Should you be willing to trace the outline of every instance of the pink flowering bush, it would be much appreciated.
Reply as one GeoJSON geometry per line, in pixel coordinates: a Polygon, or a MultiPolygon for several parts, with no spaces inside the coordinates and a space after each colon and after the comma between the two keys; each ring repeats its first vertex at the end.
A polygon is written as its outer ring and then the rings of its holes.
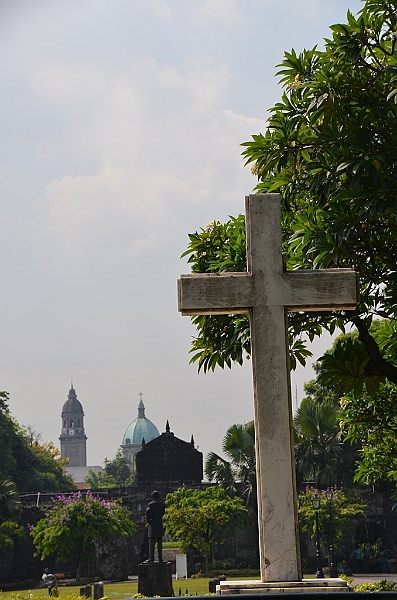
{"type": "Polygon", "coordinates": [[[46,512],[46,517],[40,520],[32,529],[30,533],[36,550],[35,554],[43,560],[52,553],[56,554],[57,560],[66,561],[78,558],[78,564],[76,577],[80,578],[81,568],[84,561],[94,561],[96,552],[95,542],[108,543],[123,538],[131,538],[136,530],[135,524],[131,521],[129,512],[117,502],[109,501],[88,493],[83,495],[79,492],[68,495],[60,495],[53,499],[53,506],[46,512]]]}

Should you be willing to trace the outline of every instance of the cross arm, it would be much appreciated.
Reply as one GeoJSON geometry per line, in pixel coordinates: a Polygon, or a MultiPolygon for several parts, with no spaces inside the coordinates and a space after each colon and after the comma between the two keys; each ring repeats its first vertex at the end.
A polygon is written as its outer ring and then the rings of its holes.
{"type": "Polygon", "coordinates": [[[213,314],[237,314],[248,313],[253,304],[252,276],[248,273],[244,272],[240,273],[228,273],[182,275],[178,282],[178,310],[184,315],[213,314]]]}
{"type": "Polygon", "coordinates": [[[284,299],[283,303],[288,311],[297,312],[304,310],[313,311],[342,310],[354,310],[359,302],[359,274],[352,269],[334,269],[290,271],[283,274],[283,283],[280,287],[283,293],[284,299]]]}

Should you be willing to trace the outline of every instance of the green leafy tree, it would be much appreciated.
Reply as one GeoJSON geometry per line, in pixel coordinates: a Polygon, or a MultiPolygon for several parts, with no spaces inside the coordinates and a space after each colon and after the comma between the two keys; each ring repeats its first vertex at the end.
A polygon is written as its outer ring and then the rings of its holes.
{"type": "Polygon", "coordinates": [[[9,403],[9,394],[2,390],[0,393],[0,454],[1,458],[0,465],[0,474],[4,477],[8,476],[15,467],[15,459],[13,455],[13,445],[15,433],[14,423],[10,415],[8,403],[9,403]]]}
{"type": "MultiPolygon", "coordinates": [[[[330,388],[337,389],[339,393],[352,392],[357,398],[365,391],[371,395],[375,395],[381,384],[386,381],[386,376],[368,371],[370,359],[365,346],[362,342],[357,331],[346,334],[342,334],[337,337],[331,349],[321,357],[318,378],[319,383],[324,383],[330,388]]],[[[397,366],[397,322],[390,319],[377,319],[372,322],[369,331],[371,337],[379,348],[384,358],[392,365],[397,366]]]]}
{"type": "Polygon", "coordinates": [[[127,460],[123,455],[121,449],[117,450],[114,460],[109,460],[105,457],[104,466],[104,474],[108,479],[116,484],[116,486],[127,486],[132,484],[134,480],[133,472],[127,460]]]}
{"type": "MultiPolygon", "coordinates": [[[[256,190],[261,193],[281,192],[283,248],[287,269],[343,267],[355,267],[360,274],[360,305],[352,312],[297,313],[289,316],[289,331],[291,342],[291,365],[298,360],[303,363],[308,353],[303,336],[311,340],[325,329],[332,333],[338,327],[343,329],[347,324],[355,326],[366,354],[365,373],[376,389],[381,377],[397,384],[397,366],[389,360],[384,347],[396,348],[396,337],[390,336],[382,348],[370,333],[370,325],[374,317],[389,318],[394,332],[397,313],[397,120],[397,62],[396,45],[397,13],[394,2],[383,0],[367,0],[357,17],[348,12],[347,23],[333,25],[323,51],[316,49],[286,52],[279,73],[284,90],[281,100],[271,109],[266,132],[243,144],[245,157],[259,181],[256,190]]],[[[198,331],[192,347],[193,360],[205,370],[238,362],[250,354],[248,322],[245,316],[200,316],[193,319],[198,331]]],[[[191,236],[187,253],[194,272],[245,271],[244,219],[241,215],[225,224],[215,222],[191,236]]],[[[354,348],[346,345],[341,356],[346,363],[354,360],[354,348]]]]}
{"type": "Polygon", "coordinates": [[[92,469],[89,469],[88,474],[85,478],[84,480],[88,485],[90,490],[97,490],[101,488],[102,487],[110,487],[105,485],[104,486],[101,482],[102,480],[101,473],[96,472],[92,469]]]}
{"type": "MultiPolygon", "coordinates": [[[[352,332],[338,336],[330,350],[325,353],[319,366],[316,384],[323,389],[338,390],[338,395],[341,395],[339,414],[344,439],[358,446],[356,481],[366,484],[372,484],[387,480],[397,484],[397,432],[396,385],[387,381],[384,376],[370,376],[366,370],[369,358],[357,332],[352,332]],[[350,354],[353,358],[347,362],[345,354],[350,354]]],[[[390,364],[397,364],[394,345],[396,338],[396,323],[390,319],[374,320],[369,332],[390,364]]]]}
{"type": "Polygon", "coordinates": [[[209,481],[214,481],[224,487],[227,491],[235,493],[237,490],[237,482],[241,482],[245,485],[245,490],[249,498],[252,492],[256,492],[256,473],[255,440],[254,423],[250,422],[248,425],[242,425],[236,424],[229,427],[222,441],[222,449],[229,460],[224,459],[215,453],[210,452],[207,457],[205,467],[205,474],[209,481]]]}
{"type": "Polygon", "coordinates": [[[14,543],[14,538],[24,538],[25,534],[23,528],[13,519],[17,518],[17,510],[19,505],[18,494],[14,483],[10,480],[0,478],[0,557],[5,557],[14,543]]]}
{"type": "MultiPolygon", "coordinates": [[[[45,491],[49,492],[60,491],[66,491],[75,489],[73,478],[67,474],[64,468],[68,461],[61,458],[59,449],[55,447],[52,442],[41,442],[37,440],[31,441],[28,433],[24,435],[31,454],[31,467],[34,467],[29,474],[29,484],[30,490],[45,491]]],[[[19,481],[19,489],[22,491],[25,485],[19,481]]]]}
{"type": "Polygon", "coordinates": [[[66,461],[61,459],[59,451],[51,442],[41,442],[40,437],[29,428],[22,427],[11,415],[8,407],[9,395],[5,392],[0,392],[0,476],[10,479],[15,483],[19,492],[49,492],[64,491],[75,489],[73,480],[64,469],[66,461]]]}
{"type": "Polygon", "coordinates": [[[115,458],[112,460],[105,458],[104,465],[104,472],[95,473],[93,470],[89,470],[87,477],[85,478],[85,482],[88,483],[91,489],[112,488],[132,485],[134,481],[134,474],[127,460],[122,454],[121,449],[116,452],[115,458]]]}
{"type": "Polygon", "coordinates": [[[105,500],[88,493],[84,496],[79,492],[67,496],[61,495],[55,499],[53,505],[48,511],[45,518],[41,519],[31,530],[31,534],[37,555],[43,560],[51,554],[56,553],[57,560],[64,561],[78,559],[76,578],[79,579],[84,561],[90,562],[95,559],[96,550],[95,543],[100,542],[104,544],[123,538],[127,539],[132,537],[136,530],[135,524],[131,521],[129,512],[118,503],[105,500]]]}
{"type": "Polygon", "coordinates": [[[189,547],[205,557],[205,571],[207,576],[210,553],[212,546],[222,542],[232,535],[236,528],[243,526],[247,510],[242,499],[238,497],[230,497],[224,489],[219,487],[211,487],[204,490],[196,490],[181,488],[166,496],[166,510],[164,521],[166,533],[171,535],[175,540],[179,542],[182,550],[186,551],[189,547]]]}
{"type": "Polygon", "coordinates": [[[356,481],[366,484],[373,484],[387,479],[397,485],[397,386],[387,382],[380,386],[379,390],[373,397],[364,392],[357,396],[352,393],[345,395],[341,401],[341,425],[348,438],[361,444],[360,459],[355,477],[356,481]]]}
{"type": "MultiPolygon", "coordinates": [[[[352,491],[348,495],[341,489],[333,487],[332,492],[333,537],[334,547],[337,549],[342,540],[344,534],[354,531],[357,519],[364,516],[366,506],[362,501],[357,493],[352,491]]],[[[299,497],[299,521],[303,531],[310,532],[312,538],[316,537],[316,510],[313,506],[313,499],[316,493],[320,498],[320,505],[318,511],[319,532],[325,546],[328,550],[330,544],[329,533],[329,502],[326,496],[326,491],[316,489],[312,487],[307,487],[304,493],[301,493],[299,497]]]]}

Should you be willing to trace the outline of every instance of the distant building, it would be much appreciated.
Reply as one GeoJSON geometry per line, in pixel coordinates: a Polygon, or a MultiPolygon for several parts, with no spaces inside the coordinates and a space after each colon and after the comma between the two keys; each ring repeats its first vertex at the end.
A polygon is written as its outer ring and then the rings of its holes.
{"type": "Polygon", "coordinates": [[[60,446],[61,458],[70,460],[65,468],[68,474],[72,476],[78,488],[88,487],[84,481],[90,469],[97,473],[102,471],[102,466],[87,466],[87,461],[86,444],[87,438],[84,427],[84,413],[82,405],[78,399],[72,383],[67,400],[64,404],[61,413],[62,425],[60,437],[60,446]]]}
{"type": "Polygon", "coordinates": [[[186,442],[176,437],[170,430],[168,420],[166,426],[166,431],[148,443],[143,444],[142,449],[135,454],[135,481],[137,485],[142,484],[150,484],[172,482],[180,482],[181,484],[192,485],[200,484],[203,478],[203,457],[202,453],[195,449],[193,435],[190,442],[186,442]]]}
{"type": "Polygon", "coordinates": [[[60,444],[61,458],[65,459],[69,459],[69,467],[84,467],[87,465],[86,444],[87,437],[84,428],[84,413],[83,408],[77,396],[72,384],[69,392],[67,401],[64,403],[61,414],[62,424],[61,434],[59,438],[60,444]]]}
{"type": "Polygon", "coordinates": [[[135,470],[134,456],[141,450],[143,444],[151,441],[160,435],[157,428],[145,415],[145,407],[142,401],[142,393],[140,393],[140,401],[138,405],[138,416],[127,428],[124,434],[121,446],[123,455],[127,460],[131,466],[131,468],[135,470]]]}

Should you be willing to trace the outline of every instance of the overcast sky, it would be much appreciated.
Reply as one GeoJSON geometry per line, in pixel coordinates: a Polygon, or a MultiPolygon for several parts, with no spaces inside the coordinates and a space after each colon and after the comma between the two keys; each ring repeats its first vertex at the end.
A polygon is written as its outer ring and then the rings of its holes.
{"type": "MultiPolygon", "coordinates": [[[[195,366],[188,364],[190,337],[195,334],[189,319],[177,313],[176,279],[190,270],[180,256],[187,246],[187,235],[215,219],[223,220],[244,211],[244,196],[252,191],[256,181],[243,163],[240,144],[265,129],[267,110],[281,97],[275,67],[293,46],[297,51],[322,43],[333,23],[344,22],[348,7],[355,13],[362,7],[358,0],[27,0],[0,0],[1,96],[1,369],[0,388],[10,392],[10,410],[21,424],[28,425],[58,446],[61,426],[60,412],[67,397],[71,377],[85,412],[88,464],[102,464],[105,457],[113,458],[129,423],[136,417],[140,391],[149,417],[162,433],[168,418],[173,433],[188,442],[192,434],[201,452],[220,451],[223,434],[230,425],[253,419],[251,365],[199,376],[195,366]]],[[[309,367],[292,376],[301,399],[303,382],[313,377],[309,367]]],[[[316,359],[330,342],[315,345],[316,359]]]]}

